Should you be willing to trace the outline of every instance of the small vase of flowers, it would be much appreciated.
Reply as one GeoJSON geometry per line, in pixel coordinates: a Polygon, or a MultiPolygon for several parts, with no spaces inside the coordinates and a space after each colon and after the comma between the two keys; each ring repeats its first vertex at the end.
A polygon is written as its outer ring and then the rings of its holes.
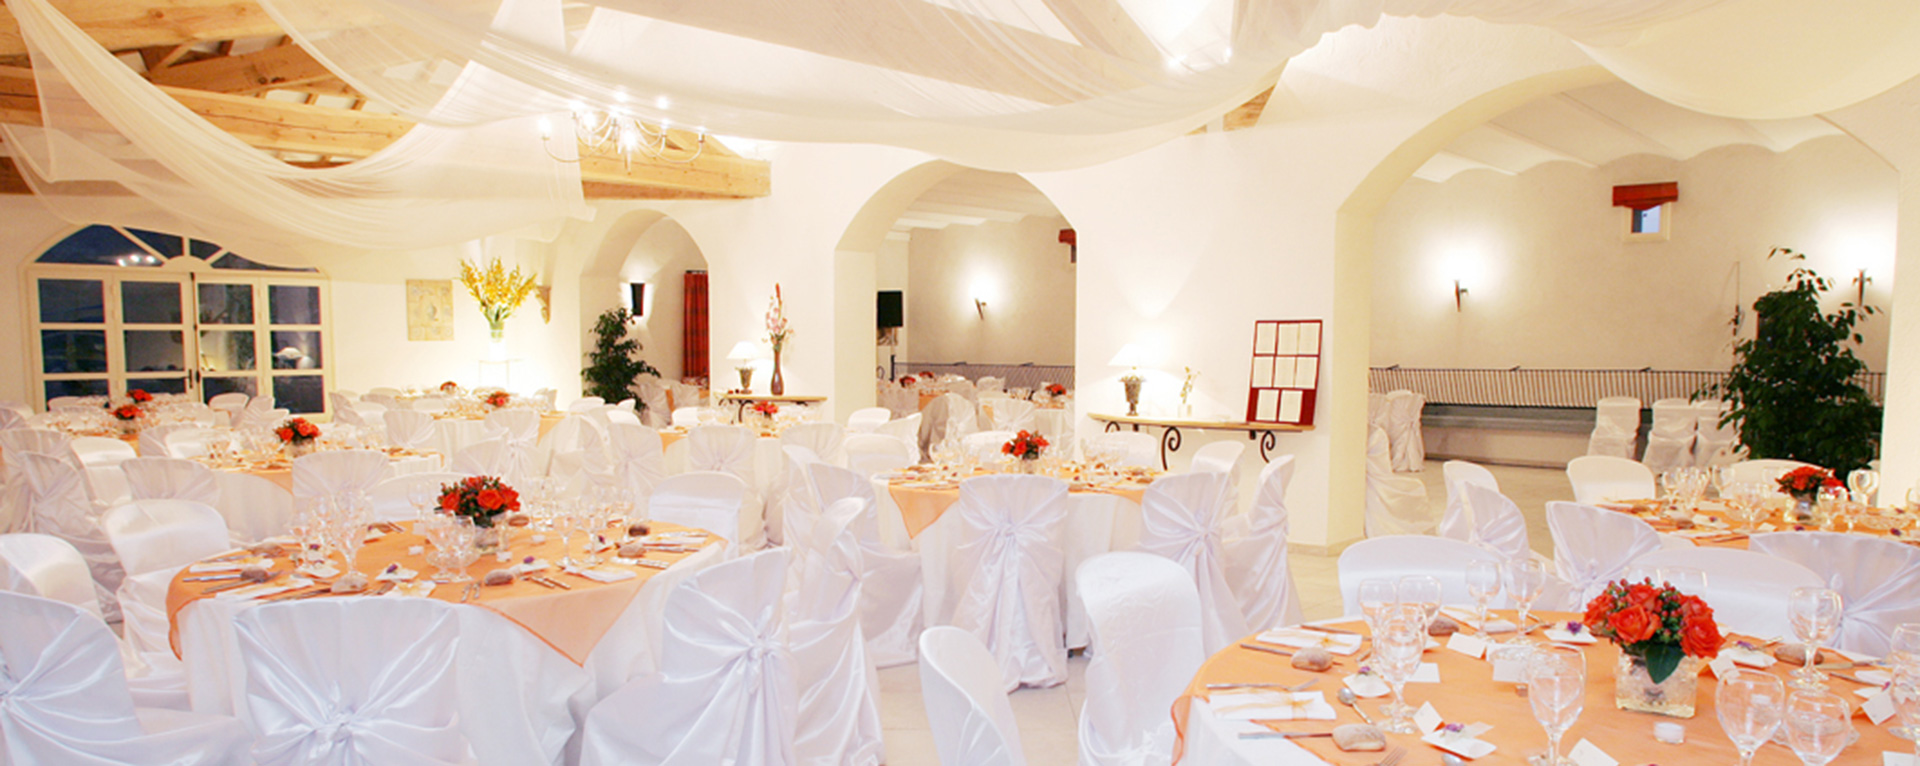
{"type": "Polygon", "coordinates": [[[749,409],[755,414],[755,421],[762,426],[770,426],[779,411],[779,405],[775,401],[755,401],[749,409]]]}
{"type": "Polygon", "coordinates": [[[1823,489],[1841,487],[1842,483],[1828,470],[1814,466],[1801,466],[1780,476],[1777,480],[1778,490],[1794,499],[1791,521],[1797,524],[1805,524],[1813,521],[1815,517],[1815,505],[1823,489]]]}
{"type": "Polygon", "coordinates": [[[144,405],[153,401],[153,395],[143,389],[131,389],[128,393],[128,398],[137,405],[144,405]]]}
{"type": "Polygon", "coordinates": [[[508,406],[511,400],[511,395],[504,391],[495,391],[487,395],[484,400],[486,404],[495,409],[500,409],[508,406]]]}
{"type": "Polygon", "coordinates": [[[1030,474],[1036,472],[1039,460],[1050,443],[1040,434],[1022,430],[1002,446],[1002,452],[1013,457],[1020,472],[1030,474]]]}
{"type": "Polygon", "coordinates": [[[460,388],[458,382],[451,381],[446,381],[439,385],[438,389],[441,393],[450,395],[458,392],[460,388]]]}
{"type": "Polygon", "coordinates": [[[275,435],[280,439],[289,458],[297,458],[311,453],[315,446],[315,442],[321,433],[317,426],[303,418],[289,418],[275,429],[275,435]]]}
{"type": "Polygon", "coordinates": [[[111,409],[111,413],[123,433],[135,433],[139,428],[140,420],[146,415],[145,411],[135,404],[126,404],[111,409]]]}
{"type": "Polygon", "coordinates": [[[491,531],[481,534],[480,545],[502,554],[509,546],[507,516],[521,508],[518,493],[499,478],[491,476],[473,476],[441,487],[439,507],[443,513],[469,518],[475,526],[491,531]]]}
{"type": "Polygon", "coordinates": [[[1709,606],[1697,596],[1687,595],[1670,586],[1654,586],[1649,579],[1635,584],[1624,580],[1612,582],[1587,606],[1583,623],[1594,635],[1610,639],[1621,651],[1615,679],[1617,708],[1689,719],[1694,715],[1698,676],[1701,665],[1716,656],[1723,640],[1709,606]]]}

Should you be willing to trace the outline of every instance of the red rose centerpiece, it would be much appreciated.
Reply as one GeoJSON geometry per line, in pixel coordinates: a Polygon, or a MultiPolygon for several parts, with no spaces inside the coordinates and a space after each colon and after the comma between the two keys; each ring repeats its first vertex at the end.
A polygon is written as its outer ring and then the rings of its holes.
{"type": "Polygon", "coordinates": [[[1810,502],[1815,499],[1823,488],[1844,486],[1829,470],[1813,466],[1801,466],[1780,476],[1777,480],[1777,485],[1780,491],[1802,501],[1810,502]]]}
{"type": "Polygon", "coordinates": [[[143,389],[133,389],[128,392],[129,399],[136,404],[144,404],[153,401],[153,395],[143,389]]]}
{"type": "Polygon", "coordinates": [[[1032,473],[1039,459],[1050,443],[1040,434],[1022,430],[1002,446],[1002,453],[1015,457],[1022,473],[1032,473]]]}
{"type": "Polygon", "coordinates": [[[1649,581],[1633,583],[1623,580],[1611,583],[1588,604],[1583,621],[1593,634],[1609,639],[1622,651],[1616,675],[1616,705],[1620,708],[1688,719],[1693,716],[1699,667],[1717,655],[1723,640],[1710,608],[1704,601],[1667,585],[1655,586],[1649,581]]]}
{"type": "Polygon", "coordinates": [[[111,410],[111,414],[118,420],[123,422],[128,422],[136,420],[145,414],[143,410],[137,406],[132,404],[128,404],[117,407],[111,410]]]}
{"type": "Polygon", "coordinates": [[[503,408],[510,404],[511,395],[504,391],[496,391],[487,395],[485,399],[486,404],[496,409],[503,408]]]}
{"type": "Polygon", "coordinates": [[[912,387],[917,383],[919,379],[912,375],[900,377],[898,383],[903,387],[912,387]]]}
{"type": "Polygon", "coordinates": [[[1063,396],[1067,393],[1067,389],[1063,384],[1053,383],[1047,385],[1045,390],[1050,396],[1057,397],[1063,396]]]}
{"type": "Polygon", "coordinates": [[[296,458],[312,452],[314,442],[321,434],[320,428],[303,418],[294,417],[285,421],[273,431],[283,444],[289,456],[296,458]]]}
{"type": "Polygon", "coordinates": [[[445,513],[470,518],[477,527],[493,527],[496,523],[503,522],[506,515],[520,509],[519,495],[516,491],[502,482],[498,477],[486,476],[475,476],[442,486],[439,501],[439,509],[445,513]]]}
{"type": "Polygon", "coordinates": [[[446,381],[439,385],[439,391],[445,394],[451,394],[456,393],[459,389],[459,385],[454,381],[446,381]]]}

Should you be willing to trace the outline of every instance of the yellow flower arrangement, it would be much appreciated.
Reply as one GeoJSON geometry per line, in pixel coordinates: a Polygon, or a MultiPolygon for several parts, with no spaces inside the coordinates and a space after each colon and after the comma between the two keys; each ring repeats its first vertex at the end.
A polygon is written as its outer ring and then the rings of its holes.
{"type": "Polygon", "coordinates": [[[492,335],[496,340],[502,337],[505,321],[527,298],[535,288],[535,276],[523,273],[517,265],[509,273],[497,257],[483,269],[465,260],[461,261],[460,281],[479,305],[482,313],[487,319],[492,335]]]}

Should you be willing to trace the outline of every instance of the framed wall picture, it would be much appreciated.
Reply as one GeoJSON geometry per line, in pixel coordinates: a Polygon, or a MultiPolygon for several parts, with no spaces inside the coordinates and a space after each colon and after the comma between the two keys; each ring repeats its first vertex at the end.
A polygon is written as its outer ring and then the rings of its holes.
{"type": "Polygon", "coordinates": [[[406,280],[407,332],[409,341],[449,341],[454,339],[452,308],[452,280],[406,280]]]}
{"type": "Polygon", "coordinates": [[[1285,424],[1309,426],[1313,424],[1322,337],[1322,320],[1263,320],[1255,322],[1249,393],[1245,418],[1249,422],[1285,424]]]}

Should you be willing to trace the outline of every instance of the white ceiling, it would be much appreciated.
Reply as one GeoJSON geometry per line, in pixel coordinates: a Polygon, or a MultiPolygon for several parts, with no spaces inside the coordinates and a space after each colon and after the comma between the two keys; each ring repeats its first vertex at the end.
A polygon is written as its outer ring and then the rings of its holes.
{"type": "Polygon", "coordinates": [[[1810,139],[1842,133],[1818,116],[1779,120],[1745,120],[1705,115],[1662,101],[1627,84],[1615,82],[1568,91],[1532,101],[1463,134],[1414,173],[1415,177],[1438,183],[1467,170],[1489,170],[1511,176],[1548,162],[1570,162],[1594,168],[1633,154],[1646,154],[1684,161],[1710,149],[1737,144],[1753,145],[1782,152],[1810,139]]]}
{"type": "Polygon", "coordinates": [[[930,188],[908,207],[894,223],[887,236],[888,240],[907,241],[914,229],[943,229],[951,225],[978,225],[990,221],[1014,223],[1028,216],[1058,216],[1058,211],[1042,193],[1018,175],[969,169],[958,172],[930,188]]]}

